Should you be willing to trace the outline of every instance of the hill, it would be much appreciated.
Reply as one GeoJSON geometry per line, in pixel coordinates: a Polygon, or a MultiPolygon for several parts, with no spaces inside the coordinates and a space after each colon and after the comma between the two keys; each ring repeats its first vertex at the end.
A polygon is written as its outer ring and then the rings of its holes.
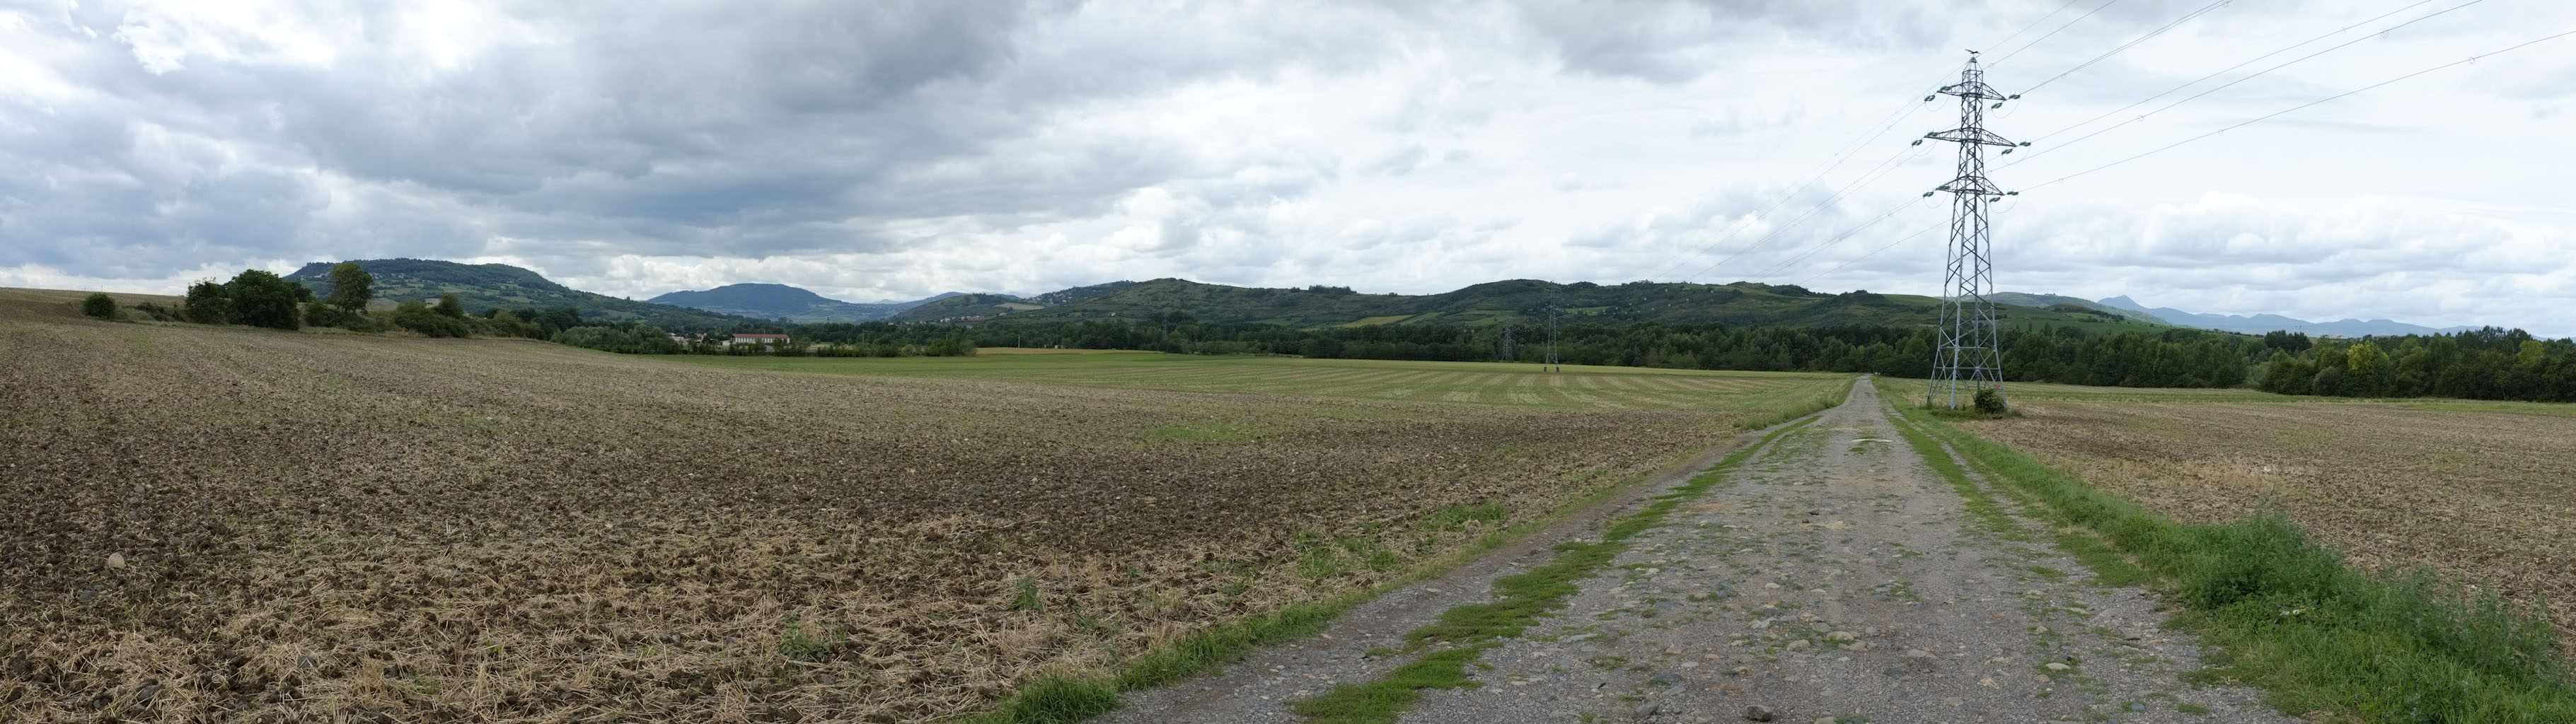
{"type": "Polygon", "coordinates": [[[1997,303],[2038,308],[2049,308],[2065,305],[2154,324],[2172,324],[2149,311],[2119,307],[2077,297],[2041,293],[2001,292],[1987,296],[1989,300],[1997,303]]]}
{"type": "Polygon", "coordinates": [[[2124,295],[2100,300],[2102,304],[2116,308],[2150,313],[2177,325],[2250,334],[2261,334],[2272,331],[2304,332],[2313,336],[2339,336],[2348,337],[2446,334],[2473,330],[2472,326],[2436,328],[2383,319],[2369,320],[2347,319],[2331,322],[2312,322],[2274,314],[2260,314],[2249,316],[2194,313],[2172,308],[2149,308],[2124,295]]]}
{"type": "MultiPolygon", "coordinates": [[[[375,300],[371,306],[388,307],[409,300],[434,300],[443,293],[456,293],[469,311],[477,314],[495,307],[507,309],[574,307],[587,319],[611,321],[637,321],[675,331],[728,330],[742,324],[756,324],[762,320],[670,305],[637,301],[571,289],[527,269],[504,264],[465,264],[446,261],[399,258],[355,261],[374,276],[375,300]]],[[[312,262],[284,278],[313,288],[317,296],[328,296],[332,288],[328,274],[334,262],[312,262]]]]}
{"type": "MultiPolygon", "coordinates": [[[[1040,302],[1056,295],[1023,298],[994,295],[963,295],[919,306],[890,320],[983,322],[1080,319],[1135,319],[1182,311],[1203,322],[1268,323],[1302,327],[1437,323],[1479,325],[1544,318],[1552,307],[1570,319],[1604,322],[1724,323],[1746,325],[1936,324],[1938,305],[1932,297],[1854,292],[1829,295],[1794,286],[1741,282],[1723,285],[1636,282],[1608,286],[1585,282],[1563,284],[1534,280],[1498,281],[1431,295],[1363,294],[1344,287],[1249,288],[1161,278],[1151,281],[1079,288],[1059,293],[1079,300],[1054,304],[1040,302]]],[[[2151,322],[2116,318],[2106,311],[2011,306],[2005,315],[2016,324],[2062,324],[2089,327],[2155,328],[2151,322]]]]}
{"type": "Polygon", "coordinates": [[[720,313],[803,323],[818,322],[855,322],[879,320],[932,301],[957,295],[953,292],[919,300],[859,303],[830,299],[801,288],[780,284],[740,283],[699,291],[676,291],[654,297],[646,301],[720,313]]]}

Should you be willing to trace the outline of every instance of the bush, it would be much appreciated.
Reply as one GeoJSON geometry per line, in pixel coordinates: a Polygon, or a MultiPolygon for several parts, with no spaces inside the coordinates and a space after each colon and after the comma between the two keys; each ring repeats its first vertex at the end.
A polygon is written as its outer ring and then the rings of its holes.
{"type": "Polygon", "coordinates": [[[84,314],[90,317],[101,319],[114,319],[117,315],[117,304],[112,297],[104,293],[93,293],[82,299],[81,308],[84,314]]]}
{"type": "Polygon", "coordinates": [[[222,286],[227,302],[227,317],[233,322],[268,328],[291,330],[300,328],[302,321],[298,302],[299,296],[309,296],[309,289],[284,280],[273,273],[249,268],[222,286]]]}
{"type": "MultiPolygon", "coordinates": [[[[636,325],[632,326],[599,326],[577,327],[558,332],[551,339],[555,343],[619,353],[638,354],[676,354],[685,351],[680,343],[672,339],[668,333],[656,327],[636,325]]],[[[749,347],[753,345],[738,345],[737,348],[749,347]]]]}
{"type": "Polygon", "coordinates": [[[220,325],[228,323],[228,293],[225,285],[212,279],[203,279],[191,285],[185,295],[182,311],[183,318],[189,322],[220,325]]]}
{"type": "Polygon", "coordinates": [[[392,321],[394,325],[430,337],[468,337],[471,332],[469,325],[461,319],[438,314],[419,301],[405,301],[395,310],[392,321]]]}
{"type": "Polygon", "coordinates": [[[149,301],[133,304],[134,309],[142,313],[147,317],[156,321],[179,321],[183,319],[181,310],[168,307],[149,301]]]}
{"type": "Polygon", "coordinates": [[[1991,415],[2001,415],[2007,411],[2006,403],[1999,389],[1995,388],[1981,388],[1975,394],[1973,400],[1974,407],[1980,412],[1991,415]]]}

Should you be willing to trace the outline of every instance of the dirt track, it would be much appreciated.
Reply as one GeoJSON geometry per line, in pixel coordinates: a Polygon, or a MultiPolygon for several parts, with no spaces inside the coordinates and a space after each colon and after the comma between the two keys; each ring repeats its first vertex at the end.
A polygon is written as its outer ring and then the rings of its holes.
{"type": "MultiPolygon", "coordinates": [[[[2094,586],[2082,566],[2045,543],[2044,531],[2016,518],[2000,528],[1968,512],[1960,493],[1930,471],[1886,419],[1884,403],[1863,383],[1846,404],[1781,437],[1659,528],[1639,536],[1605,574],[1585,581],[1568,609],[1486,655],[1470,672],[1480,687],[1432,691],[1402,722],[1744,721],[1749,706],[1768,707],[1775,721],[1972,722],[2107,721],[2140,722],[2287,722],[2240,688],[2188,686],[2179,680],[2199,659],[2193,639],[2161,628],[2156,600],[2144,591],[2094,586]]],[[[1297,721],[1289,703],[1347,682],[1366,681],[1410,658],[1384,655],[1409,628],[1430,622],[1447,606],[1476,600],[1495,577],[1545,560],[1539,552],[1497,566],[1475,567],[1364,607],[1312,642],[1263,652],[1226,673],[1132,697],[1112,722],[1297,721]]]]}

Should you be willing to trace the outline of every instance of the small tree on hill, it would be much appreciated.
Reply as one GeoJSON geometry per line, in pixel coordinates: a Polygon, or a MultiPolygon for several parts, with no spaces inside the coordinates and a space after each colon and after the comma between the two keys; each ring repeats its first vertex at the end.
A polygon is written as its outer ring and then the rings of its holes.
{"type": "Polygon", "coordinates": [[[346,311],[353,312],[363,311],[372,295],[373,275],[354,262],[342,262],[332,267],[330,274],[333,290],[327,302],[346,311]]]}
{"type": "Polygon", "coordinates": [[[117,308],[115,300],[105,293],[93,293],[84,298],[81,305],[84,314],[93,318],[106,319],[112,319],[116,316],[117,308]]]}
{"type": "Polygon", "coordinates": [[[442,294],[438,302],[432,309],[435,313],[454,319],[461,319],[466,315],[459,296],[451,292],[442,294]]]}
{"type": "Polygon", "coordinates": [[[228,316],[232,322],[261,327],[292,330],[300,328],[302,321],[296,292],[299,285],[285,281],[274,273],[249,268],[224,285],[228,306],[228,316]]]}

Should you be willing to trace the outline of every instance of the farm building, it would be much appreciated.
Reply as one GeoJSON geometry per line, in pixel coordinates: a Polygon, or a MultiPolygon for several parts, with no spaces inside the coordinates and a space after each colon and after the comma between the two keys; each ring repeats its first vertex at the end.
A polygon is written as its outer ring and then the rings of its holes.
{"type": "Polygon", "coordinates": [[[784,334],[734,334],[728,344],[787,344],[790,340],[790,335],[784,334]]]}

